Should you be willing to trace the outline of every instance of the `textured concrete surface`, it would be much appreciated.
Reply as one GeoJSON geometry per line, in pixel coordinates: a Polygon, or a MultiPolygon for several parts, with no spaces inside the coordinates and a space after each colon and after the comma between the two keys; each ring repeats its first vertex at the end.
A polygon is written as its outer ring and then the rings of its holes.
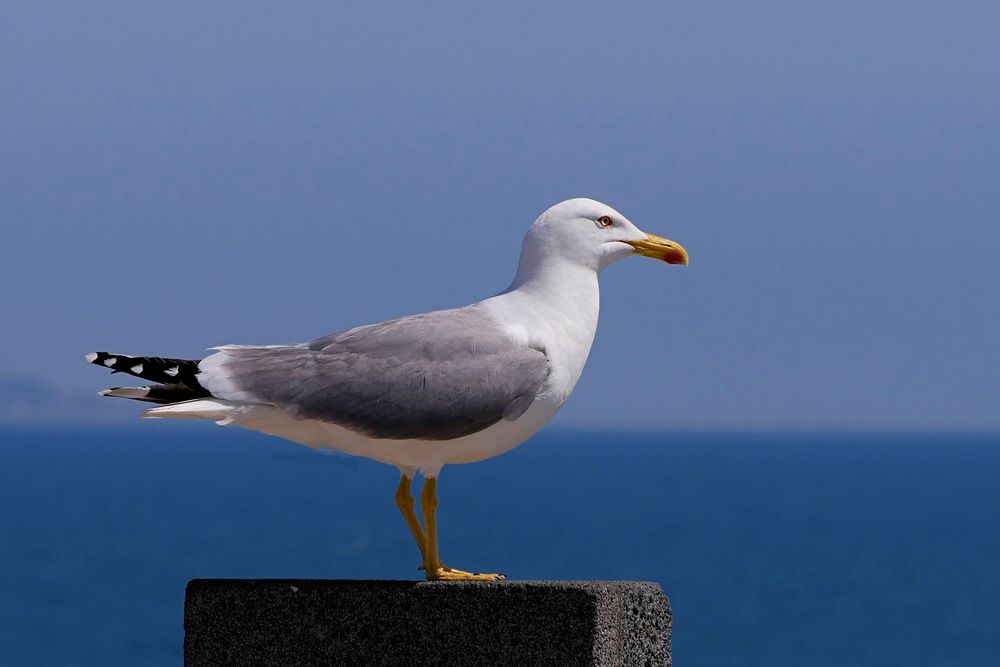
{"type": "Polygon", "coordinates": [[[671,613],[669,604],[658,584],[643,582],[570,581],[508,581],[493,583],[321,580],[193,580],[188,584],[185,607],[185,664],[190,666],[217,665],[597,665],[671,665],[671,613]]]}

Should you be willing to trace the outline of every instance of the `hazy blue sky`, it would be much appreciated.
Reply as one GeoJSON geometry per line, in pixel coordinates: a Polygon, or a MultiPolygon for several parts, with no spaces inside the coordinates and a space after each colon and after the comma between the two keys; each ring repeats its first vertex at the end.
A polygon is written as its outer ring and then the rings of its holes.
{"type": "Polygon", "coordinates": [[[604,273],[602,322],[587,370],[557,423],[564,426],[1000,428],[1000,268],[1000,6],[995,3],[398,3],[31,3],[6,3],[0,28],[0,375],[43,380],[93,401],[93,410],[138,411],[92,396],[109,378],[81,360],[92,349],[193,357],[213,343],[294,341],[410,312],[464,304],[505,288],[513,273],[521,237],[536,214],[563,198],[588,195],[610,203],[644,229],[682,241],[693,258],[688,270],[634,258],[604,273]]]}

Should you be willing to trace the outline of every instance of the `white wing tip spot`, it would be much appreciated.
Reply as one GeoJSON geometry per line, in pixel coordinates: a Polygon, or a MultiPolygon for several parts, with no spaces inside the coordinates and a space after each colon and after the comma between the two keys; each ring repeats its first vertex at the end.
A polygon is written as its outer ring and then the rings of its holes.
{"type": "Polygon", "coordinates": [[[135,374],[141,374],[143,371],[143,366],[142,364],[138,364],[138,365],[131,367],[130,371],[135,374]]]}
{"type": "Polygon", "coordinates": [[[87,363],[92,363],[98,358],[98,354],[95,352],[90,352],[85,355],[85,359],[87,363]]]}
{"type": "Polygon", "coordinates": [[[117,357],[109,357],[103,362],[105,366],[109,367],[113,367],[117,361],[117,357]]]}
{"type": "Polygon", "coordinates": [[[179,368],[180,367],[176,366],[166,370],[165,373],[169,376],[173,377],[178,375],[179,371],[179,368]]]}

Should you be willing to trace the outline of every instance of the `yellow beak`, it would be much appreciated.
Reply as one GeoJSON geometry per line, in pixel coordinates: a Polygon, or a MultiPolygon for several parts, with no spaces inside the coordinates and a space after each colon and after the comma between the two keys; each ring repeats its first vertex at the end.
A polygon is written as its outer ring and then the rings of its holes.
{"type": "Polygon", "coordinates": [[[645,239],[625,242],[633,247],[636,254],[662,260],[669,264],[688,265],[688,252],[679,244],[670,240],[652,235],[647,235],[645,239]]]}

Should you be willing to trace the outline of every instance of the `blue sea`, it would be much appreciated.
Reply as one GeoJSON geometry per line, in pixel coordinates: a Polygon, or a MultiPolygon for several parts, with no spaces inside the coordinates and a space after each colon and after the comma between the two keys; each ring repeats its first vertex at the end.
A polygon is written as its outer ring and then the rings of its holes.
{"type": "MultiPolygon", "coordinates": [[[[678,665],[1000,665],[1000,435],[821,433],[647,433],[545,432],[504,457],[473,465],[445,467],[439,486],[442,556],[455,567],[504,572],[516,579],[635,579],[659,582],[674,606],[674,657],[678,665]]],[[[182,656],[182,608],[185,583],[194,577],[285,578],[419,578],[417,550],[393,503],[397,471],[368,461],[322,454],[251,432],[191,424],[142,423],[130,428],[0,428],[0,665],[178,665],[182,656]]]]}

